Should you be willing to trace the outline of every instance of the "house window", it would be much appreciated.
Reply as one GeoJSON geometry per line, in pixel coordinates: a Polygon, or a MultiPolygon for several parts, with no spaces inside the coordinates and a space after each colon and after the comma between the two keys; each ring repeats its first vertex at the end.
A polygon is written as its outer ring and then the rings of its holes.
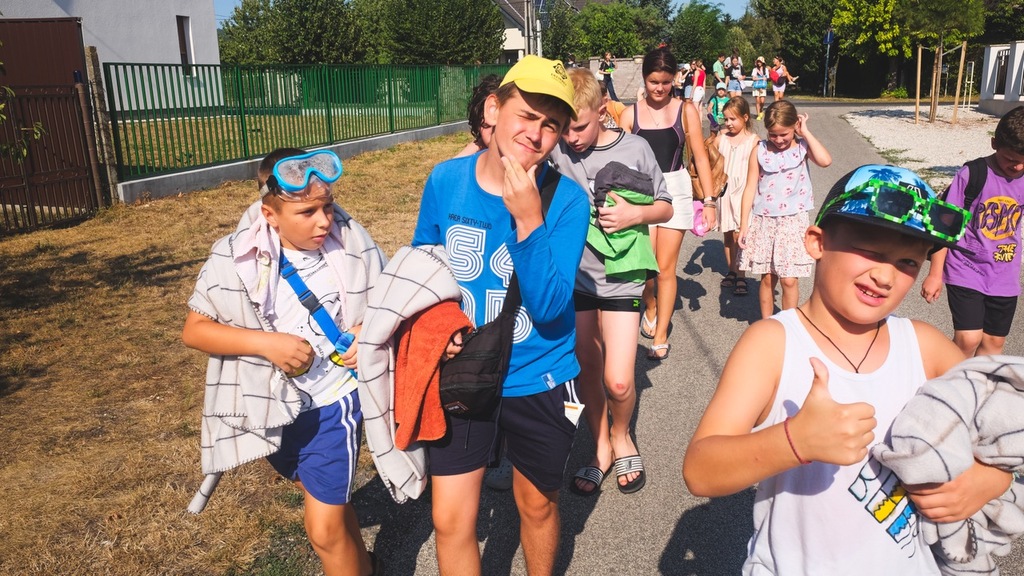
{"type": "Polygon", "coordinates": [[[1009,49],[1002,49],[997,52],[995,60],[995,67],[994,71],[995,77],[995,85],[994,94],[1005,95],[1006,84],[1007,68],[1009,53],[1009,49]]]}
{"type": "Polygon", "coordinates": [[[177,27],[180,57],[183,73],[186,76],[192,76],[192,70],[193,58],[192,41],[189,17],[179,15],[177,18],[177,27]]]}

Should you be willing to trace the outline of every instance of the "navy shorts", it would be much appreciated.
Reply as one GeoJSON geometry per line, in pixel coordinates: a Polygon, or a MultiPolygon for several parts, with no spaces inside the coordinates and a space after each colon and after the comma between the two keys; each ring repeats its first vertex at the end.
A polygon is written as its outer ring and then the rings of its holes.
{"type": "Polygon", "coordinates": [[[482,468],[496,459],[501,439],[505,441],[507,456],[514,466],[542,492],[555,492],[560,488],[577,425],[566,417],[566,402],[579,403],[574,378],[546,392],[520,397],[504,397],[492,420],[470,420],[449,416],[448,431],[443,439],[428,443],[429,473],[434,476],[458,475],[482,468]]]}
{"type": "Polygon", "coordinates": [[[267,457],[270,464],[283,476],[293,481],[300,480],[305,489],[318,501],[331,505],[341,505],[349,502],[360,448],[362,415],[358,394],[354,391],[333,404],[301,413],[293,423],[283,429],[281,449],[267,457]]]}
{"type": "Polygon", "coordinates": [[[983,330],[985,334],[997,337],[1006,337],[1009,333],[1017,305],[1018,297],[1007,297],[989,296],[973,289],[952,285],[947,285],[946,290],[949,307],[951,312],[954,330],[961,331],[983,330]]]}
{"type": "Polygon", "coordinates": [[[641,298],[604,298],[576,291],[573,295],[575,311],[579,312],[595,310],[619,312],[640,312],[641,308],[641,298]]]}

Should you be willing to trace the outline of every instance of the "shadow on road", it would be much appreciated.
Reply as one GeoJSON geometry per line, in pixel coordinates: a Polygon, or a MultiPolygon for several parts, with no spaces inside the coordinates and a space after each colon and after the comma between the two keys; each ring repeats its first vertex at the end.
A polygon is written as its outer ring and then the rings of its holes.
{"type": "Polygon", "coordinates": [[[670,575],[717,576],[723,574],[739,574],[746,555],[747,543],[752,532],[752,509],[754,497],[753,488],[731,496],[712,499],[706,503],[686,511],[679,520],[659,561],[659,574],[670,575]]]}

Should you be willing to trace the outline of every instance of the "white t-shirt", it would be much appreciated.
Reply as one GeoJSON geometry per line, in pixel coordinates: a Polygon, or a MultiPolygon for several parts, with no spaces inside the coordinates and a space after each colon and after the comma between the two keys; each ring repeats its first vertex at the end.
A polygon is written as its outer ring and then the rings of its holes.
{"type": "MultiPolygon", "coordinates": [[[[332,359],[335,349],[333,343],[324,335],[324,331],[300,301],[288,282],[281,278],[274,313],[269,318],[276,331],[297,335],[306,339],[314,349],[315,357],[308,371],[291,379],[303,393],[303,411],[331,405],[356,389],[357,382],[350,371],[332,359]]],[[[298,251],[282,248],[283,253],[290,260],[309,289],[319,300],[338,326],[342,326],[340,293],[337,280],[320,251],[298,251]]]]}

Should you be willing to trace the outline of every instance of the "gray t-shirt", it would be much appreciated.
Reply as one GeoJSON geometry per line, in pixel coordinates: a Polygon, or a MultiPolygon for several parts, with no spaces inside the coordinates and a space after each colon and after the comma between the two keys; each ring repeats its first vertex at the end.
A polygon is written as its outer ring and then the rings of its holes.
{"type": "MultiPolygon", "coordinates": [[[[553,165],[561,174],[573,179],[586,190],[592,205],[594,200],[594,181],[598,172],[610,162],[616,161],[651,177],[655,192],[655,201],[671,202],[672,198],[668,190],[661,170],[647,141],[638,136],[617,130],[619,136],[613,143],[603,146],[593,146],[581,153],[576,152],[562,140],[549,156],[553,165]]],[[[588,246],[584,250],[575,282],[575,291],[601,298],[637,298],[642,294],[643,284],[607,277],[603,258],[588,246]]]]}

